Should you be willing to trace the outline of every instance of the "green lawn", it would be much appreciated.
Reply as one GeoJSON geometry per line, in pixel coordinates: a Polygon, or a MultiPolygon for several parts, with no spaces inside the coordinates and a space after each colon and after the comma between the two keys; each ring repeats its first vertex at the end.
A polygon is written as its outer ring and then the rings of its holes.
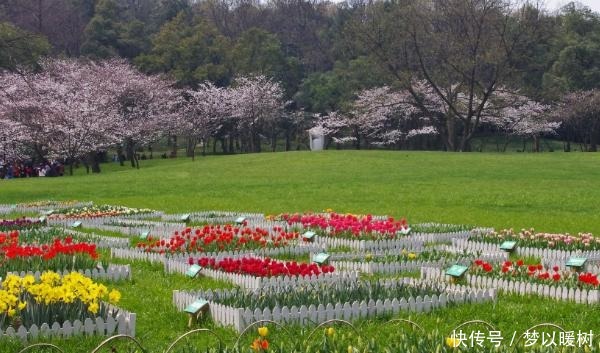
{"type": "Polygon", "coordinates": [[[408,217],[409,222],[431,221],[473,224],[498,227],[534,227],[540,231],[573,232],[585,231],[600,233],[600,154],[569,153],[513,154],[371,151],[327,151],[318,153],[302,152],[203,157],[193,162],[187,159],[143,161],[140,170],[108,164],[100,175],[83,175],[83,167],[75,177],[0,181],[0,204],[42,199],[76,199],[151,208],[173,212],[213,209],[256,211],[268,213],[331,209],[343,212],[366,212],[408,217]]]}
{"type": "MultiPolygon", "coordinates": [[[[255,211],[270,213],[332,209],[342,212],[367,212],[407,217],[410,222],[432,221],[502,227],[532,227],[546,231],[589,231],[600,234],[600,154],[565,153],[523,154],[461,154],[430,152],[329,151],[320,153],[305,152],[205,157],[193,162],[185,159],[143,161],[141,170],[105,164],[101,175],[84,175],[80,169],[74,177],[0,181],[0,203],[17,203],[23,201],[47,199],[74,199],[157,209],[173,212],[213,209],[255,211]]],[[[553,322],[571,330],[600,331],[600,308],[529,297],[502,294],[496,304],[466,305],[412,317],[429,331],[436,329],[445,334],[461,323],[473,319],[489,320],[508,336],[543,322],[553,322]]],[[[165,275],[160,267],[137,262],[133,266],[133,282],[116,285],[123,292],[122,307],[139,314],[137,336],[152,353],[162,353],[173,339],[186,332],[187,317],[176,311],[170,302],[173,289],[212,288],[224,285],[208,279],[190,280],[180,276],[165,275]]],[[[360,331],[367,338],[392,337],[398,329],[379,320],[362,324],[360,331]]],[[[90,352],[102,338],[95,337],[55,343],[73,353],[90,352]]],[[[21,345],[15,342],[0,344],[0,353],[16,352],[21,345]]],[[[229,343],[236,339],[230,330],[218,329],[218,333],[229,343]]],[[[307,333],[290,328],[295,338],[307,333]]]]}

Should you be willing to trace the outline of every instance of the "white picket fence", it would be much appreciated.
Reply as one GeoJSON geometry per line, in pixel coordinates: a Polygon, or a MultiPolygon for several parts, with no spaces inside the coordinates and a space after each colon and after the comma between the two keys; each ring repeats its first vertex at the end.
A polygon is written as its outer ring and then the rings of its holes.
{"type": "Polygon", "coordinates": [[[119,309],[115,318],[109,316],[105,319],[98,317],[94,319],[90,318],[86,318],[83,322],[76,320],[72,322],[66,320],[62,325],[57,322],[51,324],[45,323],[39,326],[35,325],[28,327],[20,326],[16,329],[10,326],[5,330],[0,329],[0,340],[4,338],[15,338],[24,341],[34,341],[40,338],[49,338],[64,339],[73,337],[98,335],[101,336],[111,336],[117,334],[123,334],[135,337],[136,331],[136,314],[119,309]]]}
{"type": "MultiPolygon", "coordinates": [[[[600,259],[596,258],[594,259],[588,259],[584,265],[583,271],[595,274],[600,274],[600,259]]],[[[563,260],[565,259],[560,260],[554,259],[546,260],[548,259],[543,259],[541,263],[543,264],[545,268],[550,269],[554,267],[554,266],[558,266],[562,271],[570,268],[566,265],[568,260],[563,260]]]]}
{"type": "Polygon", "coordinates": [[[373,251],[391,249],[421,249],[424,245],[423,241],[410,238],[389,239],[375,240],[358,240],[329,236],[321,236],[317,235],[315,241],[316,244],[326,248],[338,248],[342,247],[364,251],[373,251]]]}
{"type": "Polygon", "coordinates": [[[462,232],[440,233],[416,233],[406,236],[399,236],[394,239],[364,240],[352,239],[330,236],[317,236],[315,242],[329,248],[344,247],[364,251],[374,251],[392,249],[422,249],[425,243],[437,243],[450,242],[454,239],[467,239],[471,235],[470,231],[460,231],[462,232]]]}
{"type": "MultiPolygon", "coordinates": [[[[70,229],[64,229],[64,233],[72,236],[75,238],[80,238],[86,241],[95,244],[99,248],[105,249],[116,248],[127,248],[130,246],[130,242],[128,238],[112,237],[100,235],[93,233],[86,233],[77,231],[70,229]]],[[[50,229],[49,227],[44,229],[50,229]]]]}
{"type": "Polygon", "coordinates": [[[373,274],[377,273],[388,274],[392,274],[417,270],[424,266],[429,267],[440,267],[445,266],[449,261],[442,259],[435,261],[417,261],[395,262],[390,262],[386,263],[380,262],[365,262],[343,261],[330,261],[330,264],[335,267],[336,270],[357,271],[362,273],[373,274]]]}
{"type": "MultiPolygon", "coordinates": [[[[87,277],[98,280],[98,279],[112,281],[131,280],[132,276],[131,265],[120,265],[110,264],[107,269],[102,268],[98,269],[72,270],[60,270],[56,272],[62,276],[75,272],[85,275],[87,277]]],[[[7,272],[24,277],[27,275],[33,275],[39,281],[41,274],[45,271],[22,271],[20,272],[7,272]]]]}
{"type": "Polygon", "coordinates": [[[264,220],[264,215],[260,213],[234,212],[230,211],[208,211],[191,212],[184,214],[166,214],[162,216],[162,219],[168,221],[177,221],[181,220],[181,217],[185,215],[189,215],[190,221],[197,222],[205,222],[211,224],[218,224],[233,223],[240,217],[245,217],[248,221],[255,220],[264,220]]]}
{"type": "Polygon", "coordinates": [[[164,254],[157,253],[151,252],[146,252],[142,250],[138,249],[120,248],[111,248],[111,258],[117,258],[131,260],[139,260],[146,261],[152,263],[162,263],[166,257],[164,254]]]}
{"type": "MultiPolygon", "coordinates": [[[[516,254],[523,257],[532,257],[541,258],[547,261],[556,260],[566,260],[572,257],[600,258],[600,250],[586,251],[580,251],[558,250],[545,248],[545,249],[538,248],[524,247],[517,246],[515,250],[516,254]]],[[[452,245],[460,249],[465,249],[470,252],[475,253],[479,251],[482,252],[498,251],[500,245],[490,243],[474,241],[470,241],[467,239],[452,239],[452,245]]]]}
{"type": "Polygon", "coordinates": [[[133,214],[122,214],[117,216],[97,217],[92,218],[86,217],[80,217],[74,216],[67,218],[57,218],[60,216],[57,214],[52,215],[47,218],[47,224],[52,225],[64,227],[69,227],[75,222],[79,221],[83,223],[87,222],[90,224],[98,224],[92,221],[100,222],[101,219],[134,219],[141,220],[149,218],[161,218],[164,214],[164,212],[158,211],[152,211],[152,212],[133,214]]]}
{"type": "Polygon", "coordinates": [[[253,250],[228,251],[218,252],[196,253],[185,253],[163,254],[152,252],[146,252],[143,248],[115,249],[111,249],[111,257],[132,260],[138,260],[147,261],[153,263],[158,263],[168,259],[175,261],[187,263],[189,258],[197,259],[201,257],[206,257],[218,259],[228,258],[226,257],[235,258],[246,256],[255,256],[272,257],[286,255],[294,256],[308,254],[316,252],[320,252],[324,249],[311,244],[299,244],[291,246],[272,248],[265,248],[253,250]]]}
{"type": "Polygon", "coordinates": [[[469,302],[480,303],[496,299],[495,290],[475,290],[451,291],[439,295],[410,297],[406,298],[388,298],[384,300],[366,300],[342,303],[322,303],[318,305],[285,306],[252,310],[248,308],[236,308],[218,303],[198,293],[179,291],[173,291],[173,303],[181,311],[200,297],[208,301],[210,314],[214,322],[224,326],[232,326],[237,332],[241,332],[253,322],[264,320],[271,320],[283,324],[312,325],[334,319],[341,319],[349,321],[392,314],[397,314],[401,311],[420,312],[427,312],[437,308],[444,307],[449,303],[462,303],[469,302]]]}
{"type": "MultiPolygon", "coordinates": [[[[134,219],[130,219],[118,217],[101,217],[103,218],[87,219],[81,220],[83,228],[91,228],[121,233],[128,236],[139,236],[144,232],[149,232],[150,236],[155,238],[160,237],[170,237],[176,231],[180,231],[186,228],[185,223],[177,223],[163,222],[147,221],[134,219]]],[[[63,222],[62,225],[67,227],[73,224],[72,220],[71,222],[63,222]]]]}
{"type": "Polygon", "coordinates": [[[23,204],[13,204],[15,205],[4,204],[0,205],[0,214],[5,214],[13,212],[18,212],[20,213],[25,212],[29,212],[40,213],[52,209],[57,210],[75,207],[88,207],[94,204],[91,202],[80,202],[72,203],[68,204],[63,202],[58,201],[51,205],[33,206],[27,206],[23,204]]]}
{"type": "MultiPolygon", "coordinates": [[[[354,282],[358,280],[359,276],[357,272],[338,272],[303,277],[299,276],[258,277],[249,275],[229,273],[207,268],[203,268],[199,274],[215,279],[230,282],[242,288],[249,290],[256,290],[262,288],[287,288],[294,287],[309,283],[314,284],[332,284],[342,282],[354,282]]],[[[166,259],[164,263],[165,272],[170,274],[174,273],[185,274],[191,265],[183,262],[166,259]]]]}
{"type": "MultiPolygon", "coordinates": [[[[558,300],[569,301],[585,304],[595,304],[600,302],[600,291],[575,288],[570,288],[563,286],[548,285],[521,281],[513,281],[506,279],[465,274],[465,278],[468,284],[475,288],[491,288],[501,290],[510,293],[514,293],[522,295],[533,294],[558,300]]],[[[421,270],[421,278],[427,280],[436,281],[445,280],[446,275],[444,269],[423,267],[421,270]]]]}

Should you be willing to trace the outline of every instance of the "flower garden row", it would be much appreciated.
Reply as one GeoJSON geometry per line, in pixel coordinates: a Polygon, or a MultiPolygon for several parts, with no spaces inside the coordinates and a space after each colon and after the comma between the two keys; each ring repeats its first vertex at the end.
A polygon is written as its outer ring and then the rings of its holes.
{"type": "MultiPolygon", "coordinates": [[[[242,330],[257,320],[272,320],[283,323],[318,323],[330,319],[353,319],[393,314],[403,310],[426,311],[452,303],[478,302],[495,299],[495,289],[507,290],[504,286],[482,285],[486,278],[504,282],[529,283],[542,291],[551,288],[557,299],[573,299],[575,289],[580,300],[586,294],[584,302],[593,303],[599,287],[597,271],[574,272],[549,259],[511,261],[500,245],[507,241],[523,246],[551,251],[590,252],[600,249],[600,243],[591,234],[569,235],[541,235],[529,230],[516,234],[511,231],[473,230],[469,227],[431,224],[411,225],[404,219],[366,215],[339,214],[332,212],[313,214],[286,214],[265,217],[254,214],[210,212],[191,214],[173,216],[147,209],[134,209],[118,206],[99,206],[63,207],[49,202],[47,207],[38,204],[41,219],[0,220],[0,276],[10,272],[80,270],[95,268],[98,258],[96,249],[102,237],[96,236],[83,239],[67,228],[79,227],[118,230],[133,241],[129,248],[111,247],[112,256],[130,259],[144,259],[163,263],[167,273],[178,273],[193,277],[204,275],[233,282],[238,288],[218,294],[193,291],[174,291],[173,302],[180,310],[197,315],[190,307],[209,311],[215,321],[242,330]],[[441,276],[423,275],[422,279],[404,279],[388,282],[361,281],[356,273],[402,273],[434,267],[441,276]],[[466,267],[466,280],[460,283],[460,277],[450,281],[443,271],[454,264],[466,267]],[[485,244],[485,251],[476,252],[464,244],[485,244]],[[283,255],[310,259],[302,261],[276,258],[283,255]],[[350,249],[368,249],[360,254],[350,249]]],[[[105,319],[110,310],[101,308],[112,298],[98,296],[96,301],[71,299],[66,290],[48,289],[64,307],[65,316],[56,316],[61,323],[84,320],[98,313],[105,319]],[[78,315],[68,314],[70,309],[78,315]]],[[[28,304],[23,301],[5,300],[6,307],[0,306],[0,317],[5,316],[3,330],[9,325],[26,326],[35,322],[22,319],[19,309],[47,304],[39,297],[30,296],[28,304]]],[[[591,258],[586,269],[593,269],[595,259],[591,258]]]]}

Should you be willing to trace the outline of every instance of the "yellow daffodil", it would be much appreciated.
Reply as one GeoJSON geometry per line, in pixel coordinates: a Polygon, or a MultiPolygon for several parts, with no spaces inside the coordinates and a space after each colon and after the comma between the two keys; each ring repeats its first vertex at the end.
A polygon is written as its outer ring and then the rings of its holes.
{"type": "Polygon", "coordinates": [[[120,301],[121,297],[121,293],[118,291],[113,289],[108,295],[109,301],[110,302],[114,304],[118,303],[120,301]]]}
{"type": "Polygon", "coordinates": [[[454,337],[447,337],[446,340],[446,344],[448,347],[455,348],[459,347],[460,343],[461,343],[460,340],[454,337]]]}
{"type": "Polygon", "coordinates": [[[88,309],[91,313],[96,314],[98,313],[99,309],[99,305],[96,301],[88,306],[88,309]]]}

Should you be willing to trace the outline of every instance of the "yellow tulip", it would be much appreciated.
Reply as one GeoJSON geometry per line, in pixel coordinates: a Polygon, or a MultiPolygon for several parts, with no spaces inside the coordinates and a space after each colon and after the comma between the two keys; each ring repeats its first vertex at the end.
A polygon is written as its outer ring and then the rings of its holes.
{"type": "Polygon", "coordinates": [[[330,327],[326,329],[326,335],[331,336],[333,336],[335,333],[335,329],[332,327],[330,327]]]}
{"type": "Polygon", "coordinates": [[[347,349],[347,352],[349,353],[353,353],[354,351],[353,347],[350,345],[349,345],[347,349]]]}
{"type": "Polygon", "coordinates": [[[264,326],[258,328],[258,334],[262,337],[266,337],[268,334],[268,328],[264,326]]]}

